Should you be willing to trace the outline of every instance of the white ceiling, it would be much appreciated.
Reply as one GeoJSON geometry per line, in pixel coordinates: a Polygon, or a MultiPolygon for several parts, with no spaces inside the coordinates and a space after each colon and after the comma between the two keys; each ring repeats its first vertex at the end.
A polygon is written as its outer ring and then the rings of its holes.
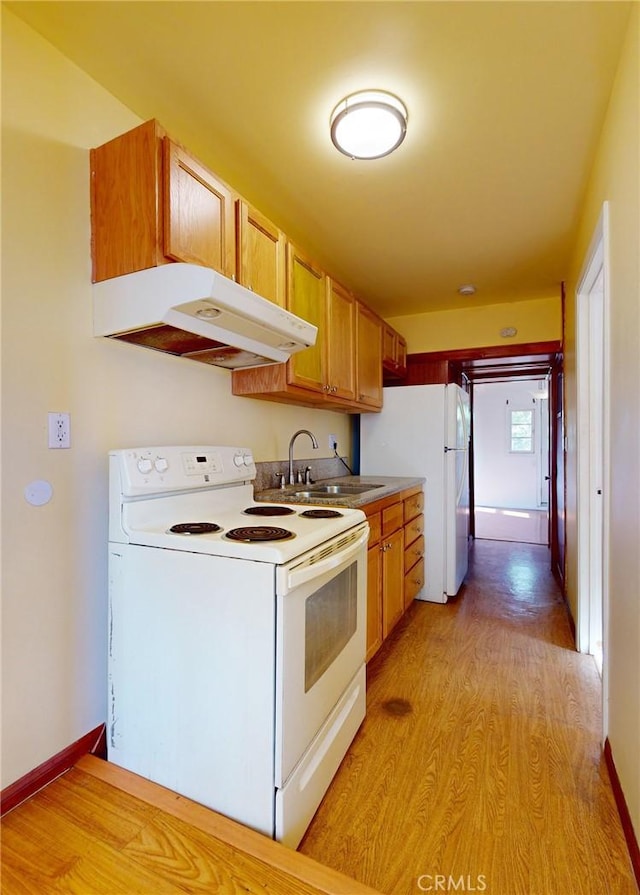
{"type": "Polygon", "coordinates": [[[335,276],[386,317],[444,308],[556,295],[566,274],[581,202],[610,93],[631,4],[624,2],[529,2],[522,0],[495,2],[269,2],[52,2],[8,2],[6,5],[142,118],[157,118],[171,134],[268,215],[335,276]],[[407,137],[397,152],[385,159],[356,162],[338,153],[330,143],[328,123],[333,106],[346,94],[364,88],[386,89],[399,95],[410,109],[407,137]],[[471,281],[479,287],[475,298],[459,298],[456,288],[471,281]]]}

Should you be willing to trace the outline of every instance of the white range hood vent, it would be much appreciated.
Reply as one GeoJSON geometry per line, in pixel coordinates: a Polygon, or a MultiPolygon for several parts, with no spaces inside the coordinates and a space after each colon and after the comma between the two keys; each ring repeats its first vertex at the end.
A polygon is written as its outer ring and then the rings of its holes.
{"type": "Polygon", "coordinates": [[[293,354],[315,344],[318,328],[215,271],[199,265],[177,262],[154,267],[93,284],[94,316],[94,335],[112,337],[206,363],[229,368],[244,368],[284,362],[293,354]]]}

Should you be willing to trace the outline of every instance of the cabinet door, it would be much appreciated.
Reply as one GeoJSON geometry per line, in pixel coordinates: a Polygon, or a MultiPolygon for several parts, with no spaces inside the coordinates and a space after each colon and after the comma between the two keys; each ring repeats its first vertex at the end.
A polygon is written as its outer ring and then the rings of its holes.
{"type": "Polygon", "coordinates": [[[325,274],[303,253],[290,243],[287,247],[287,307],[293,313],[318,327],[318,333],[315,345],[296,354],[288,362],[288,382],[315,392],[323,393],[325,381],[324,369],[325,309],[326,305],[325,286],[325,274]]]}
{"type": "Polygon", "coordinates": [[[91,151],[91,204],[93,283],[155,266],[164,262],[164,250],[162,242],[162,204],[160,200],[163,133],[155,120],[151,120],[91,151]]]}
{"type": "Polygon", "coordinates": [[[383,608],[383,636],[386,637],[402,615],[404,611],[404,555],[403,530],[401,529],[384,539],[382,544],[383,608]]]}
{"type": "Polygon", "coordinates": [[[403,336],[398,335],[397,342],[396,360],[397,362],[397,373],[401,376],[405,376],[407,372],[407,343],[403,336]]]}
{"type": "Polygon", "coordinates": [[[236,207],[237,245],[237,273],[239,282],[261,296],[282,307],[286,305],[286,280],[285,276],[286,254],[286,237],[282,232],[257,210],[242,200],[238,200],[236,207]]]}
{"type": "Polygon", "coordinates": [[[356,346],[357,392],[357,402],[375,408],[382,408],[382,343],[381,324],[378,318],[362,303],[357,302],[356,346]]]}
{"type": "Polygon", "coordinates": [[[235,233],[234,198],[228,187],[220,181],[192,155],[165,136],[164,144],[165,208],[164,252],[166,256],[175,260],[200,264],[209,267],[230,277],[235,277],[235,233]]]}
{"type": "Polygon", "coordinates": [[[387,324],[383,324],[383,352],[382,361],[384,370],[391,376],[399,378],[406,374],[406,340],[391,327],[387,324]]]}
{"type": "Polygon", "coordinates": [[[355,399],[355,301],[352,295],[335,281],[327,277],[327,336],[325,344],[326,358],[327,393],[330,397],[351,400],[355,399]]]}
{"type": "Polygon", "coordinates": [[[368,549],[367,582],[367,628],[366,659],[367,663],[381,646],[383,638],[382,603],[381,577],[382,571],[382,554],[378,543],[368,549]]]}
{"type": "Polygon", "coordinates": [[[394,368],[396,361],[396,333],[394,329],[388,325],[384,325],[382,334],[383,354],[382,360],[385,367],[394,368]]]}

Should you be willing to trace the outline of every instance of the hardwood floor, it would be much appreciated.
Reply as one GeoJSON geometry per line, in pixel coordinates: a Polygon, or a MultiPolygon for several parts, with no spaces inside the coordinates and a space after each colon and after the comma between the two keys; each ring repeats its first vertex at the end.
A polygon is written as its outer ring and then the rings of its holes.
{"type": "Polygon", "coordinates": [[[2,846],[1,889],[3,895],[180,895],[204,893],[228,895],[378,895],[374,891],[192,801],[94,756],[83,756],[77,764],[2,818],[2,846]]]}
{"type": "Polygon", "coordinates": [[[502,895],[629,895],[637,891],[601,748],[601,685],[593,660],[574,651],[566,608],[549,569],[549,552],[545,546],[476,540],[469,576],[458,597],[447,605],[416,603],[369,667],[367,717],[299,848],[303,853],[389,895],[414,895],[421,891],[470,891],[502,895]]]}

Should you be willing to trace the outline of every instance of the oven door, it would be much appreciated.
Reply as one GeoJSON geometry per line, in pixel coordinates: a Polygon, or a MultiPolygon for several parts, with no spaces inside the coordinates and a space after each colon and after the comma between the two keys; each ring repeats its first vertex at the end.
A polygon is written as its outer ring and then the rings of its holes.
{"type": "Polygon", "coordinates": [[[275,781],[277,789],[283,786],[359,672],[364,666],[366,647],[366,583],[368,524],[364,522],[277,570],[277,624],[275,781]]]}

